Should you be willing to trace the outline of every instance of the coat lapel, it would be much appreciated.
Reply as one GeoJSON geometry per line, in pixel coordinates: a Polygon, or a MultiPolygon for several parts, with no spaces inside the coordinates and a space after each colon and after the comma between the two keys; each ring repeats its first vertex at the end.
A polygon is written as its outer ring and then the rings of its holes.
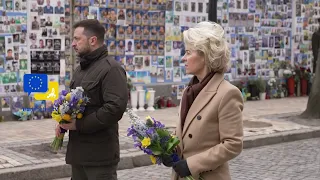
{"type": "MultiPolygon", "coordinates": [[[[194,119],[194,118],[208,103],[214,96],[216,93],[219,86],[224,79],[224,75],[220,73],[216,73],[208,83],[201,91],[192,104],[190,108],[186,118],[184,128],[183,126],[182,134],[181,138],[183,139],[191,123],[194,119]]],[[[180,119],[179,124],[180,130],[181,128],[181,121],[180,119]]]]}
{"type": "MultiPolygon", "coordinates": [[[[178,119],[179,117],[176,129],[176,135],[179,139],[180,140],[180,144],[179,144],[181,151],[183,148],[182,133],[181,117],[181,106],[182,100],[180,100],[180,102],[178,114],[178,119]]],[[[183,95],[185,90],[185,88],[182,93],[183,95]]]]}

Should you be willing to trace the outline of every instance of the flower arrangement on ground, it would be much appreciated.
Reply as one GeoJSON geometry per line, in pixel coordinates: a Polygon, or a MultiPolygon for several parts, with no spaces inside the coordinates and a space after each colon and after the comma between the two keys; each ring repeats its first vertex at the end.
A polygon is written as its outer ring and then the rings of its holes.
{"type": "Polygon", "coordinates": [[[301,79],[306,79],[304,80],[310,81],[310,80],[312,76],[311,69],[309,68],[305,68],[304,67],[300,68],[301,70],[301,79]]]}
{"type": "MultiPolygon", "coordinates": [[[[148,155],[150,155],[151,163],[161,165],[163,157],[171,157],[174,163],[180,160],[176,152],[176,148],[180,142],[178,138],[170,134],[170,133],[165,127],[165,125],[160,122],[149,116],[146,119],[146,121],[142,121],[139,116],[134,113],[132,109],[126,109],[130,119],[131,128],[130,126],[127,131],[128,132],[127,136],[132,137],[134,142],[134,147],[138,148],[148,155]]],[[[191,180],[195,179],[191,176],[189,176],[184,178],[187,180],[191,180]]]]}
{"type": "MultiPolygon", "coordinates": [[[[65,124],[69,123],[74,119],[81,119],[86,105],[89,101],[89,98],[83,95],[84,91],[82,87],[75,87],[77,88],[71,90],[71,92],[64,90],[59,94],[59,98],[55,101],[53,107],[53,111],[51,115],[53,119],[57,121],[60,124],[65,124]]],[[[56,152],[57,150],[61,149],[63,142],[64,134],[68,131],[62,128],[61,129],[61,133],[59,137],[55,137],[53,142],[51,144],[52,149],[56,152]]]]}
{"type": "Polygon", "coordinates": [[[14,115],[19,117],[19,120],[24,121],[31,119],[32,110],[31,112],[31,110],[25,110],[21,109],[13,113],[14,115]]]}
{"type": "Polygon", "coordinates": [[[283,74],[286,79],[287,79],[291,78],[294,74],[295,75],[292,71],[292,70],[287,69],[285,70],[284,70],[283,74]]]}

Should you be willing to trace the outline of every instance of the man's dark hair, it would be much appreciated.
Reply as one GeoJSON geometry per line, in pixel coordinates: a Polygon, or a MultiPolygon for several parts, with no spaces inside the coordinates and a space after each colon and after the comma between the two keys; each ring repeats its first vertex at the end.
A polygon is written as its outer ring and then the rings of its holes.
{"type": "Polygon", "coordinates": [[[12,52],[12,49],[8,49],[7,52],[12,52]]]}
{"type": "Polygon", "coordinates": [[[79,27],[83,27],[84,29],[84,35],[88,37],[89,38],[93,36],[95,36],[97,37],[97,41],[101,44],[103,44],[104,41],[105,29],[100,23],[98,20],[92,19],[86,19],[88,20],[83,20],[74,24],[73,28],[75,29],[79,27]]]}

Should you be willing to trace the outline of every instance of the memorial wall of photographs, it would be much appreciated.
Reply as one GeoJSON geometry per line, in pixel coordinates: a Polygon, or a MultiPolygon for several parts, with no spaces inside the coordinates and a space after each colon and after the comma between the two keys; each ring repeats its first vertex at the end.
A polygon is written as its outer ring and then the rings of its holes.
{"type": "MultiPolygon", "coordinates": [[[[27,41],[27,0],[23,0],[15,1],[9,0],[3,1],[1,0],[0,3],[0,94],[10,94],[20,92],[22,91],[21,86],[22,79],[20,75],[27,71],[28,58],[27,41]]],[[[2,106],[1,111],[10,111],[10,107],[12,103],[18,103],[23,101],[17,97],[13,98],[11,103],[11,97],[1,97],[0,101],[2,106]]]]}
{"type": "Polygon", "coordinates": [[[294,52],[294,62],[311,69],[312,71],[313,67],[312,61],[313,59],[312,48],[311,44],[312,34],[317,31],[318,31],[319,24],[318,22],[318,18],[320,18],[320,4],[319,0],[298,0],[296,3],[296,26],[294,30],[294,44],[293,48],[294,52]]]}
{"type": "Polygon", "coordinates": [[[69,84],[70,80],[70,76],[72,68],[72,64],[70,56],[71,54],[71,44],[70,35],[71,33],[70,0],[30,0],[30,3],[28,0],[28,36],[30,56],[30,72],[35,73],[48,74],[51,81],[58,81],[62,87],[69,84]]]}
{"type": "Polygon", "coordinates": [[[105,39],[107,39],[105,43],[108,46],[109,54],[114,56],[124,67],[132,79],[134,83],[141,84],[150,83],[155,84],[188,82],[190,77],[185,74],[184,66],[180,61],[183,53],[182,40],[182,31],[191,27],[198,22],[207,20],[207,14],[208,0],[185,0],[181,1],[139,0],[131,1],[117,0],[74,0],[74,22],[84,19],[97,19],[105,25],[106,31],[105,39]]]}
{"type": "Polygon", "coordinates": [[[7,0],[5,1],[0,1],[0,94],[12,92],[17,92],[22,90],[18,85],[21,84],[21,75],[28,70],[27,66],[28,62],[27,41],[27,0],[12,1],[14,0],[7,0]]]}
{"type": "MultiPolygon", "coordinates": [[[[309,4],[305,4],[303,5],[307,5],[308,9],[309,10],[307,14],[310,15],[307,17],[311,18],[309,20],[309,27],[310,25],[309,31],[312,33],[317,32],[319,29],[319,24],[318,20],[320,17],[320,0],[314,0],[314,2],[310,2],[309,4]]],[[[309,39],[311,38],[310,36],[309,39]]]]}
{"type": "Polygon", "coordinates": [[[252,75],[258,75],[266,77],[269,77],[269,72],[274,69],[278,61],[291,61],[291,47],[292,25],[292,5],[291,0],[282,1],[274,0],[270,0],[266,1],[262,0],[218,0],[218,22],[225,28],[227,41],[230,43],[232,68],[226,78],[230,80],[238,79],[245,76],[252,75]]]}

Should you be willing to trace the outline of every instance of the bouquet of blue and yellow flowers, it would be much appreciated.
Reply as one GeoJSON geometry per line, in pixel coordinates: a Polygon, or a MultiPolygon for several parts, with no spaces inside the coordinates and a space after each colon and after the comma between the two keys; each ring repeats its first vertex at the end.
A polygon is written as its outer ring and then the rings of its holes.
{"type": "MultiPolygon", "coordinates": [[[[165,125],[160,122],[149,116],[146,119],[146,121],[142,121],[139,116],[134,113],[132,109],[128,109],[127,114],[129,115],[131,127],[127,129],[128,133],[127,136],[132,136],[134,143],[134,147],[137,147],[145,153],[149,155],[152,163],[160,165],[162,162],[162,158],[166,156],[172,158],[173,162],[177,162],[180,160],[177,154],[176,149],[180,142],[178,138],[172,135],[165,127],[165,125]]],[[[184,178],[187,180],[191,180],[195,179],[191,176],[189,176],[184,178]]]]}
{"type": "MultiPolygon", "coordinates": [[[[60,124],[65,124],[69,123],[74,119],[81,119],[86,105],[89,101],[89,98],[83,95],[84,91],[82,87],[76,87],[76,89],[72,89],[71,92],[64,90],[59,94],[59,98],[54,102],[53,106],[53,110],[51,115],[53,119],[57,121],[60,124]]],[[[60,127],[60,135],[59,137],[55,137],[53,143],[52,141],[51,146],[55,152],[60,149],[61,149],[63,142],[64,134],[68,131],[60,127]]]]}
{"type": "Polygon", "coordinates": [[[18,121],[19,120],[24,121],[31,119],[32,112],[31,110],[27,110],[21,109],[15,112],[13,112],[14,115],[19,117],[18,121]]]}

